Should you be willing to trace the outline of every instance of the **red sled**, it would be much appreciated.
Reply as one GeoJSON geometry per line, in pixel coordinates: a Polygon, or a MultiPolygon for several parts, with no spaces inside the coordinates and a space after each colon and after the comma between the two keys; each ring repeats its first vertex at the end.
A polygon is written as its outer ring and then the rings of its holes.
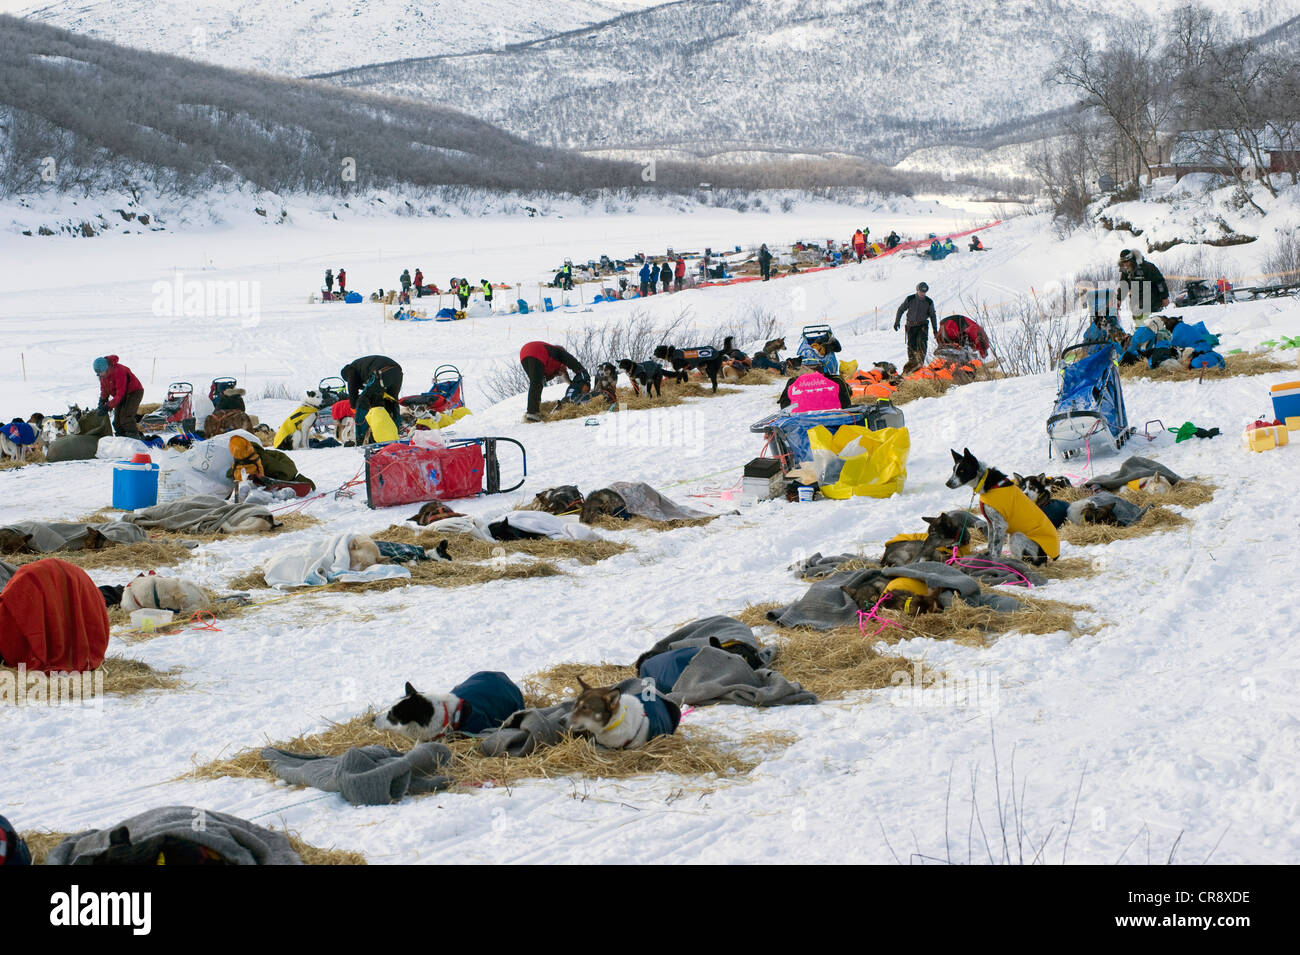
{"type": "Polygon", "coordinates": [[[367,504],[371,509],[439,500],[452,500],[474,496],[480,493],[495,494],[514,490],[523,485],[526,474],[526,452],[521,442],[503,437],[456,439],[444,447],[426,447],[403,442],[394,442],[367,449],[365,460],[367,504]],[[504,441],[517,446],[521,454],[521,478],[509,487],[501,487],[500,466],[496,444],[504,441]]]}

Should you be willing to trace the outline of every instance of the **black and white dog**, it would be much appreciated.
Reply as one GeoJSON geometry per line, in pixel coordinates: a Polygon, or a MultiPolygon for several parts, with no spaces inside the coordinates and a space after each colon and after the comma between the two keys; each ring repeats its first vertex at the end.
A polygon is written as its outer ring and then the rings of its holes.
{"type": "MultiPolygon", "coordinates": [[[[618,362],[618,366],[624,373],[631,383],[635,394],[640,395],[643,388],[647,396],[658,396],[662,394],[662,383],[667,374],[663,366],[653,360],[637,363],[625,358],[618,362]]],[[[681,380],[685,380],[685,373],[682,373],[681,380]]]]}
{"type": "Polygon", "coordinates": [[[1000,557],[1005,546],[1012,557],[1031,564],[1040,565],[1059,556],[1059,538],[1056,528],[1044,512],[1026,496],[1010,477],[995,468],[982,464],[967,448],[960,454],[953,449],[954,468],[945,486],[954,489],[970,484],[979,498],[982,512],[988,524],[988,556],[995,558],[1000,557]]]}
{"type": "Polygon", "coordinates": [[[453,694],[425,694],[418,692],[409,682],[405,684],[405,695],[400,699],[375,717],[374,726],[378,729],[400,732],[418,741],[436,740],[454,734],[459,724],[462,705],[460,699],[453,694]]]}

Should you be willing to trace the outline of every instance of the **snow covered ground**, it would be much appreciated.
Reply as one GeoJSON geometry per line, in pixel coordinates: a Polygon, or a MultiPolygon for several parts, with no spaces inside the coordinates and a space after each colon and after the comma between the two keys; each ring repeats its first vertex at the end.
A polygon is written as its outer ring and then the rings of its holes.
{"type": "MultiPolygon", "coordinates": [[[[917,235],[975,224],[972,212],[899,203],[877,210],[808,204],[791,215],[667,214],[612,217],[333,220],[299,213],[288,226],[244,222],[183,234],[107,235],[91,240],[0,235],[0,259],[12,264],[0,302],[0,410],[7,417],[95,399],[91,359],[111,351],[135,369],[156,401],[169,380],[234,375],[250,390],[250,411],[275,424],[294,402],[261,396],[271,387],[308,388],[355,356],[381,351],[402,360],[409,386],[423,385],[439,363],[455,362],[466,374],[473,413],[457,432],[514,436],[528,445],[530,478],[521,493],[464,502],[464,509],[489,515],[560,482],[591,489],[613,480],[645,480],[685,503],[733,512],[708,525],[660,533],[600,532],[633,544],[630,551],[565,575],[446,590],[432,587],[293,597],[219,624],[221,633],[185,632],[137,644],[115,637],[109,650],[183,671],[183,689],[106,701],[101,709],[0,707],[7,770],[0,777],[0,809],[20,828],[74,830],[110,824],[152,805],[193,804],[296,830],[309,842],[363,851],[371,862],[888,862],[912,852],[945,856],[945,799],[951,785],[953,858],[964,861],[973,769],[986,828],[995,807],[993,733],[1005,797],[1013,747],[1026,827],[1035,842],[1054,829],[1046,860],[1057,862],[1073,814],[1070,862],[1162,861],[1179,839],[1175,862],[1292,863],[1300,859],[1300,727],[1294,695],[1300,659],[1293,637],[1300,604],[1293,582],[1298,446],[1252,455],[1236,443],[1243,425],[1269,410],[1268,386],[1300,372],[1208,382],[1126,384],[1129,419],[1223,428],[1215,441],[1135,440],[1129,449],[1221,486],[1184,529],[1065,553],[1096,559],[1098,576],[1049,584],[1043,595],[1091,607],[1078,618],[1092,636],[1006,634],[985,649],[915,639],[897,650],[957,679],[975,674],[997,689],[988,708],[937,705],[884,691],[814,706],[764,711],[714,706],[686,719],[740,741],[751,731],[784,730],[799,739],[744,778],[716,782],[665,777],[541,782],[412,799],[390,807],[353,808],[337,797],[245,780],[170,782],[191,766],[267,740],[316,731],[397,697],[404,682],[444,689],[476,669],[501,669],[517,678],[560,662],[628,661],[679,623],[803,593],[788,565],[811,552],[876,551],[895,532],[919,529],[921,515],[966,504],[967,493],[945,489],[950,447],[966,447],[1007,470],[1086,471],[1084,463],[1049,461],[1044,426],[1056,389],[1052,375],[978,383],[905,407],[912,443],[906,490],[892,499],[736,506],[719,499],[762,443],[747,427],[775,409],[776,384],[660,411],[524,426],[522,396],[489,407],[480,388],[484,374],[527,342],[643,309],[666,323],[685,308],[702,333],[761,308],[778,313],[790,341],[805,323],[829,321],[852,359],[904,361],[903,337],[892,330],[893,309],[921,278],[929,283],[942,315],[971,300],[1002,301],[1064,280],[1073,269],[1114,259],[1120,236],[1080,234],[1062,243],[1041,218],[1019,218],[985,233],[990,252],[932,263],[913,256],[790,278],[565,312],[410,325],[383,321],[379,305],[306,305],[325,268],[346,265],[352,286],[366,292],[419,265],[437,283],[454,274],[536,284],[565,258],[849,235],[860,224],[917,235]],[[256,318],[154,316],[155,282],[171,283],[179,270],[189,279],[256,283],[260,305],[256,318]]],[[[0,520],[78,517],[110,502],[110,463],[79,462],[0,472],[0,520]]],[[[1300,332],[1300,303],[1287,299],[1193,310],[1233,348],[1300,332]]],[[[293,540],[207,543],[184,567],[184,575],[218,589],[293,540]]],[[[359,498],[311,505],[326,526],[297,532],[301,540],[339,530],[379,531],[415,508],[372,513],[359,498]]],[[[296,452],[295,461],[323,490],[341,485],[362,465],[358,450],[296,452]]],[[[121,582],[121,572],[94,572],[96,583],[121,582]]],[[[1121,458],[1097,457],[1091,467],[1109,471],[1121,458]]]]}

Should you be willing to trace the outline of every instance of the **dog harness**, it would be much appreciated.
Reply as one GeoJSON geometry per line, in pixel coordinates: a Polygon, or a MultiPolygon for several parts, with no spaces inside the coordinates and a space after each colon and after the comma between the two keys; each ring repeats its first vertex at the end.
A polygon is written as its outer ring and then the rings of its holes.
{"type": "MultiPolygon", "coordinates": [[[[620,726],[627,714],[628,708],[620,701],[619,714],[617,718],[604,728],[604,733],[608,733],[620,726]]],[[[625,749],[633,743],[639,733],[639,725],[637,731],[633,733],[626,742],[617,748],[621,749],[625,749]]],[[[642,714],[643,723],[648,718],[643,709],[642,714]]]]}

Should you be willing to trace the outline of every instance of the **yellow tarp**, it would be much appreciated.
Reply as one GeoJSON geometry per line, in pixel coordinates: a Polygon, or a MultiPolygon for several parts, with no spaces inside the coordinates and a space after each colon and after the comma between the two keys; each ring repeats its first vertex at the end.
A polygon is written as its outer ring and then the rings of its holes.
{"type": "Polygon", "coordinates": [[[399,437],[397,428],[392,418],[384,407],[377,406],[369,409],[366,416],[366,421],[369,426],[371,442],[383,442],[396,441],[399,437]]]}
{"type": "Polygon", "coordinates": [[[863,426],[843,425],[833,433],[823,426],[814,427],[807,432],[812,451],[824,450],[839,456],[851,442],[856,442],[865,452],[846,459],[838,479],[834,484],[821,486],[820,491],[826,498],[845,499],[853,496],[888,497],[902,490],[906,479],[906,461],[911,446],[907,428],[884,429],[872,431],[863,426]]]}

